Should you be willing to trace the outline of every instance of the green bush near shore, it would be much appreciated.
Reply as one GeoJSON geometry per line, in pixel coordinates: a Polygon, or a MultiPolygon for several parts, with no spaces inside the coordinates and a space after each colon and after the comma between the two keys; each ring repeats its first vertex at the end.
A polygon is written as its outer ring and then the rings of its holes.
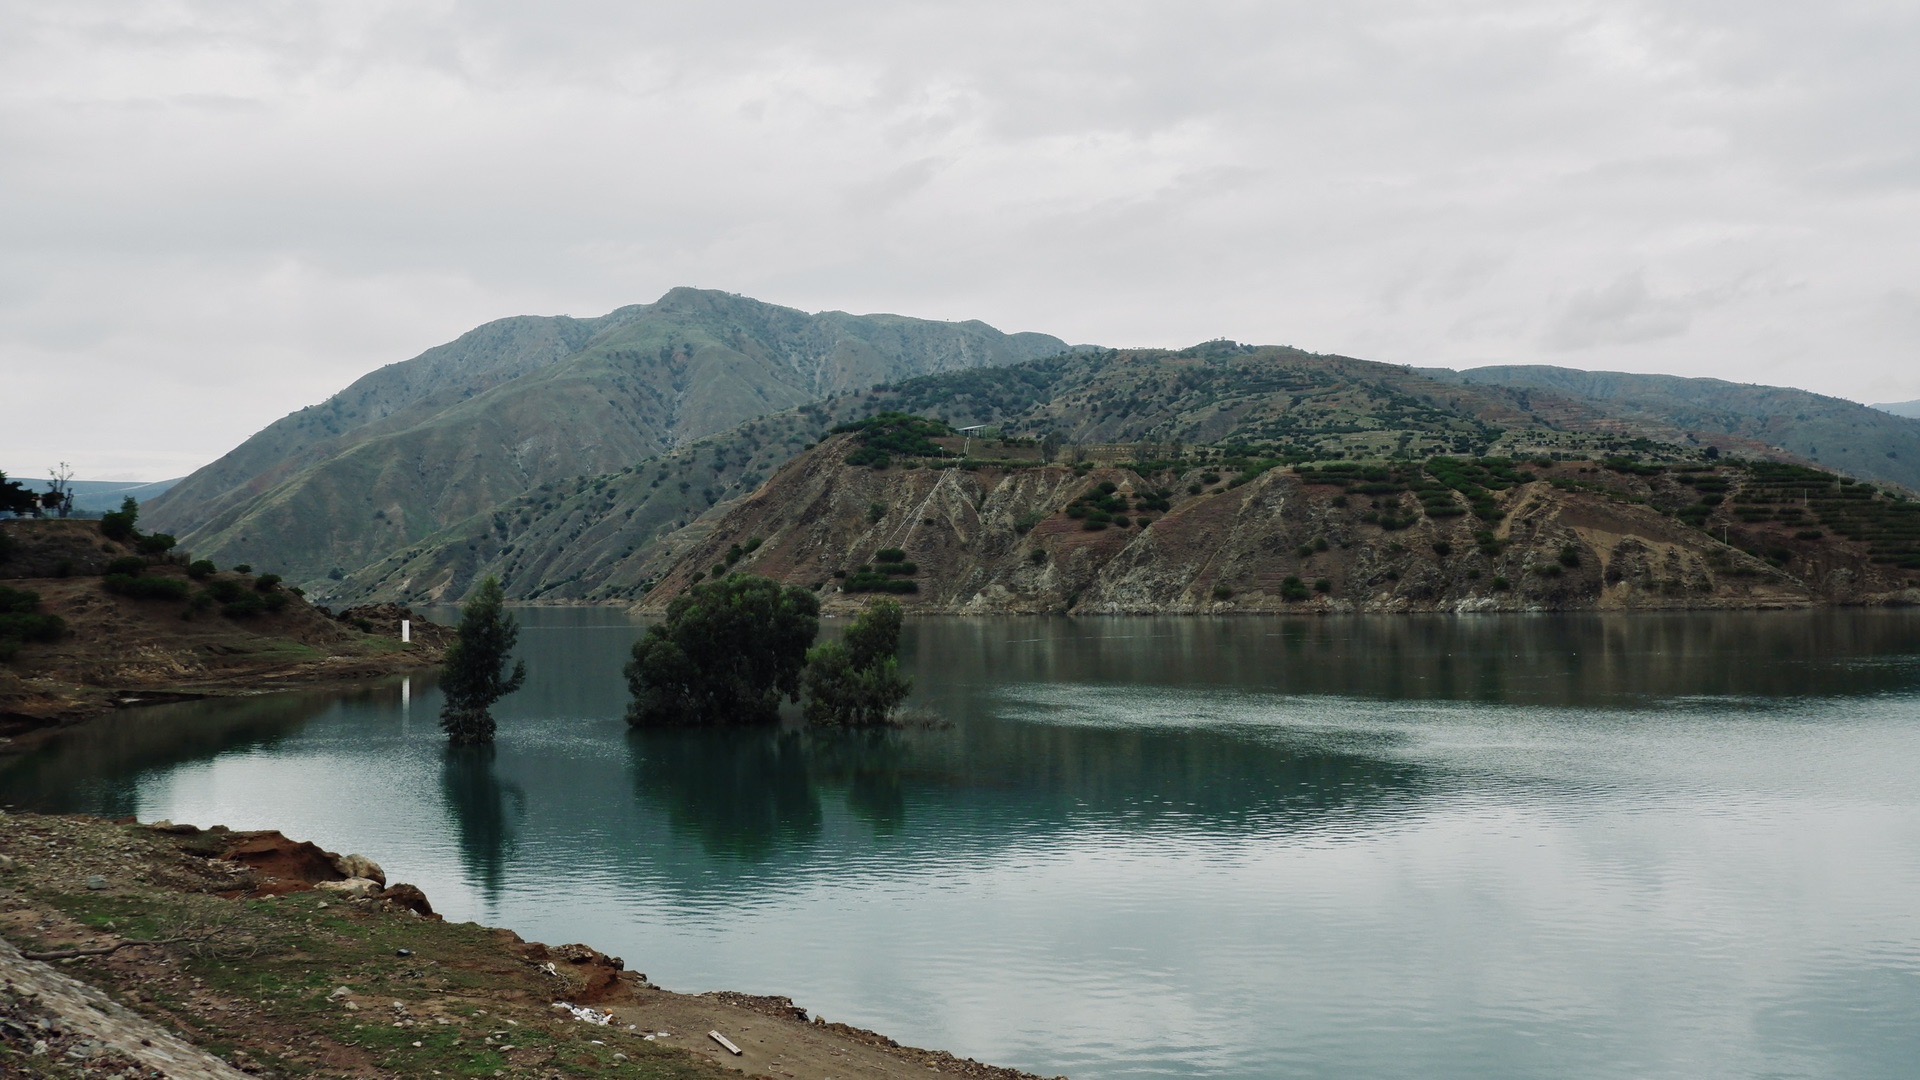
{"type": "Polygon", "coordinates": [[[17,655],[21,645],[28,643],[53,643],[66,635],[66,623],[58,616],[39,612],[41,598],[37,593],[0,586],[0,662],[10,661],[17,655]]]}
{"type": "Polygon", "coordinates": [[[189,597],[191,590],[187,582],[178,578],[137,576],[128,574],[108,574],[103,579],[103,586],[107,591],[136,600],[155,600],[184,601],[189,597]]]}

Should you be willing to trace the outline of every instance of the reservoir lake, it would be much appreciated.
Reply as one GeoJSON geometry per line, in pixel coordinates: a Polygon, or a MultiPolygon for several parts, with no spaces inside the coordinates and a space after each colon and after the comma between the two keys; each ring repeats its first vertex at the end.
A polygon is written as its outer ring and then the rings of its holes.
{"type": "Polygon", "coordinates": [[[901,659],[934,726],[884,732],[628,731],[621,666],[644,624],[613,609],[519,609],[528,685],[500,704],[493,752],[449,752],[435,724],[440,698],[428,675],[352,690],[144,707],[65,733],[39,752],[0,761],[0,803],[27,809],[272,829],[375,859],[449,918],[509,927],[533,941],[591,943],[672,990],[787,994],[817,1015],[985,1061],[1084,1080],[1142,1077],[1913,1077],[1920,1061],[1920,613],[1895,611],[1334,618],[934,618],[907,622],[901,659]]]}

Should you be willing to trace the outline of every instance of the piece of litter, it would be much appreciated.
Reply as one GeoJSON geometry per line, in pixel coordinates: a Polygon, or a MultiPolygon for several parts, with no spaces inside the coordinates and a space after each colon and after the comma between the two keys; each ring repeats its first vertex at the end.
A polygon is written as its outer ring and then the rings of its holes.
{"type": "Polygon", "coordinates": [[[610,1024],[613,1018],[611,1014],[592,1009],[587,1007],[577,1006],[564,1002],[554,1002],[553,1007],[567,1011],[578,1020],[602,1026],[606,1026],[610,1024]]]}
{"type": "Polygon", "coordinates": [[[708,1034],[714,1040],[734,1055],[739,1056],[743,1055],[743,1051],[723,1035],[716,1030],[710,1030],[708,1034]]]}

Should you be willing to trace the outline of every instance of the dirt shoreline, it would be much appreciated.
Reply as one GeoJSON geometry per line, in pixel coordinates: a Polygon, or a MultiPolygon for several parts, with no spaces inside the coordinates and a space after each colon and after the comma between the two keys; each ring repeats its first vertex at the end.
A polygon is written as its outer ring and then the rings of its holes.
{"type": "Polygon", "coordinates": [[[723,1078],[737,1076],[855,1080],[891,1080],[935,1074],[996,1080],[1036,1080],[1029,1074],[899,1044],[878,1034],[814,1017],[788,999],[731,993],[683,994],[661,989],[620,961],[581,944],[548,947],[501,929],[440,920],[418,888],[386,882],[382,869],[357,856],[340,856],[280,835],[25,813],[0,813],[0,937],[19,952],[0,951],[0,1075],[29,1077],[164,1076],[353,1077],[426,1076],[723,1078]],[[735,1056],[707,1035],[718,1030],[743,1052],[735,1056]],[[156,1047],[176,1063],[156,1066],[156,1047]]]}
{"type": "Polygon", "coordinates": [[[240,570],[190,570],[184,555],[142,555],[127,543],[108,540],[91,521],[4,522],[13,553],[0,567],[0,586],[31,596],[39,614],[57,617],[64,630],[53,639],[23,642],[13,660],[0,665],[0,754],[32,748],[47,732],[126,707],[160,702],[351,685],[440,664],[455,633],[394,604],[333,612],[314,606],[273,577],[240,570]],[[403,619],[411,621],[410,641],[401,641],[403,619]]]}

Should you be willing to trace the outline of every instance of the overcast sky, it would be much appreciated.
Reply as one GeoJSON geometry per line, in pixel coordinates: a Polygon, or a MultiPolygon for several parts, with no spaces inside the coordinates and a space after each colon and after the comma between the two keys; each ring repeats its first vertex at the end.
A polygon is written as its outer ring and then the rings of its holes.
{"type": "Polygon", "coordinates": [[[970,319],[1100,344],[1177,346],[1221,336],[1415,364],[1545,363],[1794,385],[1864,401],[1920,399],[1920,6],[1908,0],[1193,2],[501,2],[0,0],[0,468],[22,475],[68,459],[84,478],[166,478],[208,462],[272,420],[489,319],[520,313],[595,315],[690,283],[802,308],[970,319]]]}

